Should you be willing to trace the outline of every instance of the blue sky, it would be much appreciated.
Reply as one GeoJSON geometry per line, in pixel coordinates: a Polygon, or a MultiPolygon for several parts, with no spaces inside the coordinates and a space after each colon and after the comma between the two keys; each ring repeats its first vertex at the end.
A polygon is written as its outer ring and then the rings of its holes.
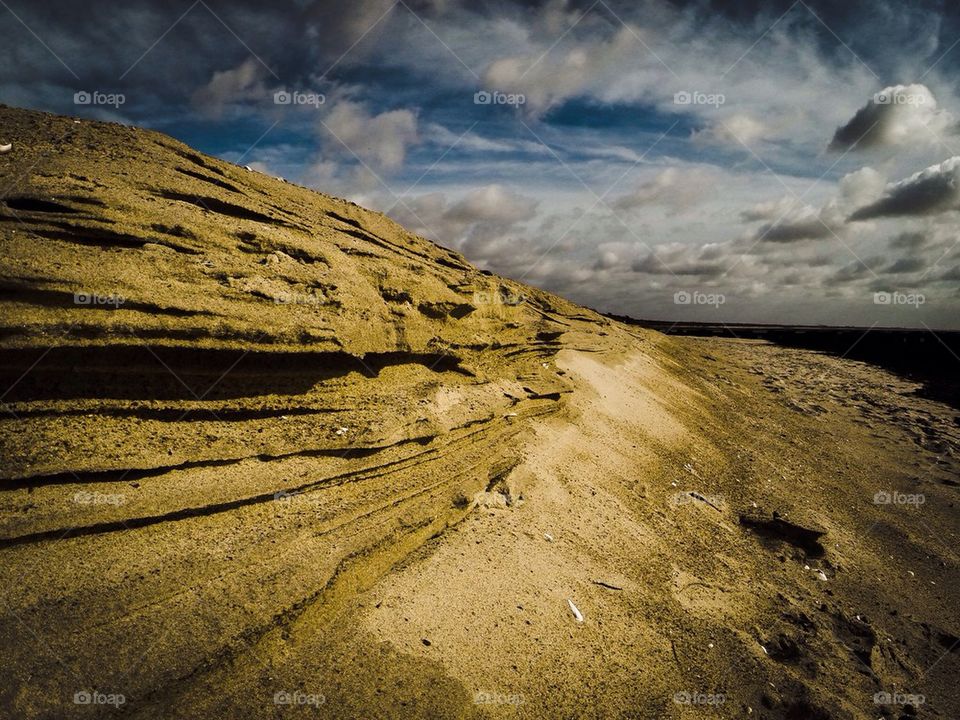
{"type": "Polygon", "coordinates": [[[544,287],[602,310],[657,319],[960,327],[960,232],[960,124],[960,21],[957,9],[942,2],[667,2],[468,2],[461,0],[322,2],[144,2],[127,5],[6,0],[6,37],[0,52],[0,103],[153,127],[207,152],[386,212],[410,228],[464,254],[479,266],[544,287]],[[123,94],[124,103],[75,104],[77,91],[123,94]]]}

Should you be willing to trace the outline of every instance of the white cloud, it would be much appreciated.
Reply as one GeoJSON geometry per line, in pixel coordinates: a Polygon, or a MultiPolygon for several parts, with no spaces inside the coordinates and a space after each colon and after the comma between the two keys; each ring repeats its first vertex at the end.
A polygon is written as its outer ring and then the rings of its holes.
{"type": "Polygon", "coordinates": [[[493,184],[473,191],[444,213],[444,218],[455,222],[468,223],[483,221],[509,225],[531,219],[535,215],[537,203],[535,200],[512,193],[501,185],[493,184]]]}
{"type": "Polygon", "coordinates": [[[210,117],[219,117],[230,105],[254,99],[265,100],[269,95],[264,83],[263,78],[265,71],[262,65],[254,58],[249,58],[239,65],[228,70],[214,72],[209,82],[195,91],[192,97],[193,104],[210,117]]]}
{"type": "Polygon", "coordinates": [[[866,150],[880,147],[929,144],[936,143],[943,135],[955,132],[956,120],[951,114],[939,108],[935,97],[928,87],[922,84],[890,86],[879,92],[846,123],[837,129],[830,144],[830,149],[835,151],[866,150]]]}
{"type": "Polygon", "coordinates": [[[482,75],[484,86],[491,90],[523,94],[526,99],[526,110],[540,113],[572,97],[587,93],[606,77],[616,76],[628,56],[636,53],[639,43],[628,28],[623,27],[609,39],[598,39],[576,44],[572,48],[558,49],[547,58],[542,51],[493,60],[482,75]]]}
{"type": "Polygon", "coordinates": [[[352,157],[353,153],[376,170],[393,171],[403,164],[408,147],[419,142],[417,127],[417,117],[412,111],[405,109],[388,111],[377,115],[370,114],[364,105],[347,99],[337,103],[323,120],[321,131],[333,135],[325,143],[328,155],[352,157]]]}
{"type": "Polygon", "coordinates": [[[765,138],[769,133],[769,129],[761,122],[747,114],[739,113],[724,119],[713,121],[706,127],[693,133],[692,138],[693,142],[726,145],[743,145],[750,146],[757,141],[765,138]]]}
{"type": "Polygon", "coordinates": [[[445,192],[428,193],[414,198],[406,198],[389,212],[392,217],[415,232],[469,255],[473,261],[483,265],[500,261],[508,263],[516,259],[517,245],[515,238],[522,230],[526,222],[535,219],[539,202],[535,199],[515,192],[501,185],[493,184],[470,190],[457,200],[451,202],[445,192]]]}
{"type": "Polygon", "coordinates": [[[639,185],[632,190],[614,200],[613,207],[620,210],[630,210],[651,206],[660,206],[668,208],[672,213],[693,208],[704,199],[715,194],[720,180],[720,173],[702,167],[686,169],[671,167],[661,171],[655,178],[639,185]]]}

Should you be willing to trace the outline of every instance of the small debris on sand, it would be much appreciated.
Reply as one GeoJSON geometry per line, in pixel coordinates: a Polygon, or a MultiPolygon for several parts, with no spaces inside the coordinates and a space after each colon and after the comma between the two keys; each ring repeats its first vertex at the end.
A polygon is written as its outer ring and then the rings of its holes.
{"type": "Polygon", "coordinates": [[[572,601],[571,598],[567,600],[569,607],[577,622],[583,622],[584,619],[582,614],[572,601]]]}
{"type": "Polygon", "coordinates": [[[622,587],[600,580],[593,579],[592,582],[597,585],[604,587],[611,590],[616,590],[618,591],[623,589],[622,587]]]}

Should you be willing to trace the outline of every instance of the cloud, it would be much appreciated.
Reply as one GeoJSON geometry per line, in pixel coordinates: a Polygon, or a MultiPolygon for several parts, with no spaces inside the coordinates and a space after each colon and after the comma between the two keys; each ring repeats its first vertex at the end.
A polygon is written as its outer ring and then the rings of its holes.
{"type": "Polygon", "coordinates": [[[470,190],[456,201],[450,202],[444,192],[429,193],[413,198],[405,198],[390,211],[391,217],[416,232],[469,255],[479,264],[492,264],[514,270],[528,253],[529,248],[523,248],[516,238],[526,223],[536,217],[539,201],[512,191],[498,183],[470,190]]]}
{"type": "Polygon", "coordinates": [[[876,218],[904,216],[929,216],[960,209],[960,156],[954,156],[937,165],[933,165],[898,182],[887,185],[883,196],[875,202],[860,208],[849,217],[850,221],[858,221],[876,218]]]}
{"type": "Polygon", "coordinates": [[[550,57],[545,57],[541,51],[498,59],[489,64],[482,75],[483,86],[489,90],[523,94],[526,99],[525,109],[533,113],[541,113],[575,96],[587,93],[607,78],[614,79],[629,56],[636,53],[639,45],[633,32],[627,27],[623,27],[609,39],[582,42],[565,51],[556,50],[550,57]]]}
{"type": "Polygon", "coordinates": [[[906,258],[900,258],[882,271],[886,274],[900,274],[913,273],[925,269],[928,265],[926,261],[922,258],[916,257],[910,257],[906,258]]]}
{"type": "Polygon", "coordinates": [[[829,146],[831,151],[865,150],[888,146],[929,144],[946,133],[953,132],[956,126],[956,121],[951,114],[939,109],[936,99],[928,87],[922,84],[889,86],[880,91],[845,124],[837,129],[829,146]]]}
{"type": "Polygon", "coordinates": [[[723,262],[727,248],[716,245],[697,246],[681,243],[671,243],[656,247],[644,256],[636,259],[631,265],[632,272],[654,275],[695,276],[706,278],[713,278],[723,275],[733,263],[723,262]]]}
{"type": "Polygon", "coordinates": [[[608,250],[600,253],[599,254],[593,266],[593,270],[610,270],[620,265],[621,261],[618,255],[612,251],[608,250]]]}
{"type": "Polygon", "coordinates": [[[859,179],[846,176],[840,183],[841,194],[831,199],[819,209],[807,204],[802,204],[798,199],[785,198],[776,203],[757,206],[740,215],[745,219],[768,219],[777,212],[776,219],[770,220],[757,229],[752,236],[754,242],[789,243],[805,240],[814,240],[837,237],[844,232],[845,217],[847,212],[843,194],[844,182],[855,185],[859,179]]]}
{"type": "Polygon", "coordinates": [[[845,206],[857,207],[873,201],[880,197],[885,187],[886,182],[884,176],[872,168],[867,166],[846,175],[839,181],[840,200],[845,206]]]}
{"type": "Polygon", "coordinates": [[[704,144],[729,145],[749,145],[765,138],[769,131],[766,125],[747,114],[739,113],[722,120],[713,121],[704,128],[693,132],[691,138],[694,142],[704,144]]]}
{"type": "Polygon", "coordinates": [[[524,152],[544,155],[550,152],[542,144],[533,141],[484,137],[470,130],[462,134],[453,132],[442,125],[437,123],[430,123],[425,126],[420,134],[424,141],[441,146],[445,149],[452,149],[480,152],[506,153],[511,152],[524,152]]]}
{"type": "Polygon", "coordinates": [[[756,204],[740,213],[740,217],[743,222],[752,222],[766,220],[773,220],[784,216],[794,208],[796,204],[796,200],[791,197],[783,197],[776,200],[767,201],[756,204]]]}
{"type": "Polygon", "coordinates": [[[666,207],[673,213],[694,207],[708,196],[715,194],[718,181],[718,173],[704,168],[696,168],[687,170],[671,167],[659,173],[655,178],[641,184],[631,191],[617,198],[612,204],[615,209],[627,211],[650,206],[659,206],[666,207]]]}
{"type": "Polygon", "coordinates": [[[841,267],[826,279],[825,285],[843,285],[854,281],[875,277],[872,268],[884,264],[885,258],[877,256],[873,256],[862,260],[860,259],[854,259],[841,267]]]}
{"type": "Polygon", "coordinates": [[[846,217],[851,209],[880,197],[884,187],[884,179],[878,172],[869,167],[865,167],[841,177],[837,185],[837,195],[829,200],[819,209],[807,204],[802,204],[796,197],[787,197],[758,204],[740,213],[743,222],[767,221],[751,235],[754,242],[789,243],[804,240],[814,240],[836,237],[845,232],[846,217]]]}
{"type": "Polygon", "coordinates": [[[930,239],[926,233],[914,231],[910,231],[901,233],[890,240],[889,245],[894,248],[913,250],[919,249],[928,243],[930,239]]]}
{"type": "Polygon", "coordinates": [[[318,2],[309,2],[306,14],[310,34],[318,46],[322,47],[327,56],[335,58],[349,50],[354,50],[359,41],[366,37],[376,38],[382,32],[386,23],[382,21],[395,10],[396,3],[391,0],[354,0],[350,3],[318,2]]]}
{"type": "Polygon", "coordinates": [[[364,105],[347,99],[336,104],[322,122],[321,128],[334,136],[326,142],[328,154],[350,157],[354,154],[377,170],[393,171],[402,166],[408,147],[419,142],[417,130],[417,116],[411,111],[406,109],[387,111],[377,115],[370,114],[364,105]]]}
{"type": "Polygon", "coordinates": [[[789,213],[781,219],[765,224],[758,229],[754,237],[758,241],[762,240],[767,242],[782,243],[788,243],[802,240],[827,238],[835,234],[836,230],[823,212],[808,205],[802,205],[789,213]]]}
{"type": "Polygon", "coordinates": [[[493,184],[473,191],[444,213],[444,218],[453,222],[464,223],[483,222],[510,225],[533,218],[536,213],[537,201],[510,192],[501,185],[493,184]]]}
{"type": "Polygon", "coordinates": [[[237,66],[227,70],[214,72],[209,82],[195,91],[192,96],[192,103],[208,117],[219,118],[227,107],[251,99],[264,100],[268,95],[263,79],[266,72],[263,66],[253,58],[249,58],[237,66]]]}

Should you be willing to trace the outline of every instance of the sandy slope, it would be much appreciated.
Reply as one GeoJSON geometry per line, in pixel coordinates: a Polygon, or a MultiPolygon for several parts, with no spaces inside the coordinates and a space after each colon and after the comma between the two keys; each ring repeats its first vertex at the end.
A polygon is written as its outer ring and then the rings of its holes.
{"type": "MultiPolygon", "coordinates": [[[[562,353],[558,362],[575,376],[574,422],[552,420],[539,430],[518,471],[525,502],[514,507],[483,509],[383,581],[349,613],[370,636],[403,653],[408,672],[446,681],[422,694],[386,685],[379,717],[399,713],[399,699],[426,709],[445,700],[445,715],[538,717],[898,717],[905,708],[874,703],[876,692],[924,694],[920,717],[956,717],[959,705],[950,681],[956,671],[957,524],[950,480],[957,468],[942,455],[916,451],[912,433],[891,423],[867,420],[874,402],[921,404],[932,421],[951,422],[950,413],[927,401],[906,399],[883,386],[899,382],[881,373],[810,353],[760,347],[767,372],[831,373],[818,387],[787,385],[800,397],[823,396],[854,374],[861,381],[847,397],[833,392],[837,415],[813,422],[762,390],[737,361],[756,357],[757,348],[719,341],[685,341],[657,364],[644,352],[605,362],[581,353],[562,353]],[[823,558],[776,541],[763,542],[738,524],[738,515],[756,504],[825,529],[823,558]],[[921,508],[872,504],[878,488],[924,493],[927,501],[921,508]],[[697,367],[706,382],[679,383],[672,358],[697,367]],[[706,359],[700,348],[729,356],[734,363],[706,359]],[[565,603],[571,598],[585,618],[579,625],[565,603]],[[694,489],[719,510],[685,495],[694,489]],[[846,413],[864,418],[864,428],[850,422],[846,413]],[[457,694],[451,697],[450,678],[458,681],[457,694]]],[[[334,706],[353,707],[355,680],[331,677],[321,682],[334,706]]],[[[942,436],[956,452],[956,430],[942,436]]]]}
{"type": "MultiPolygon", "coordinates": [[[[899,717],[904,706],[876,705],[875,693],[924,695],[919,717],[956,718],[957,528],[954,501],[956,426],[949,411],[929,401],[902,396],[899,380],[863,366],[811,353],[737,342],[662,339],[621,354],[562,350],[556,361],[576,387],[564,412],[553,415],[516,447],[524,460],[457,525],[418,546],[391,571],[396,555],[359,558],[322,596],[223,659],[165,686],[134,717],[208,717],[224,711],[231,717],[678,717],[847,718],[899,717]],[[740,524],[739,515],[777,511],[802,525],[823,529],[822,553],[761,536],[740,524]],[[947,454],[920,447],[908,426],[871,417],[876,404],[900,402],[940,429],[947,454]],[[884,489],[925,495],[923,506],[875,505],[873,495],[884,489]],[[280,690],[324,700],[322,706],[274,707],[272,697],[280,690]],[[789,395],[810,400],[817,388],[826,409],[819,416],[797,411],[789,395]],[[778,393],[763,386],[770,377],[781,378],[778,393]],[[583,613],[584,623],[575,622],[568,599],[583,613]],[[762,357],[763,375],[746,363],[762,357]],[[787,380],[790,373],[806,377],[805,386],[787,380]]],[[[202,631],[191,639],[202,646],[209,636],[202,631]]]]}
{"type": "Polygon", "coordinates": [[[476,270],[459,257],[362,208],[210,158],[154,132],[0,108],[17,150],[1,157],[0,364],[5,415],[0,422],[0,718],[501,717],[730,717],[789,718],[960,717],[956,692],[958,555],[956,412],[911,395],[911,385],[863,364],[757,343],[672,338],[614,323],[559,298],[476,270]],[[877,692],[924,695],[918,708],[873,702],[877,692]],[[117,308],[75,303],[74,292],[124,296],[117,308]],[[923,495],[924,504],[874,503],[879,492],[923,495]],[[75,704],[77,692],[124,699],[122,706],[75,704]]]}

